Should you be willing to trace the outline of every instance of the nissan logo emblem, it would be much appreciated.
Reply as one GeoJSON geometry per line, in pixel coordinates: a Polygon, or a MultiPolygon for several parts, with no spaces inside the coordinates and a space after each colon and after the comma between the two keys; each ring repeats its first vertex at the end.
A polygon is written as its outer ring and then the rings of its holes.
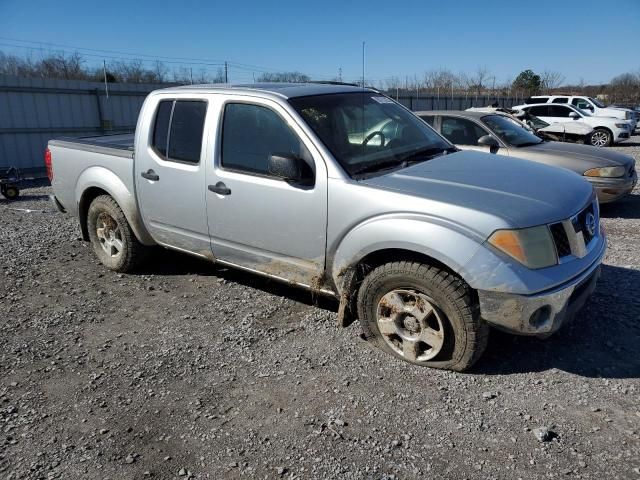
{"type": "Polygon", "coordinates": [[[586,214],[585,221],[585,225],[586,229],[591,236],[594,236],[596,233],[596,220],[594,214],[590,212],[586,214]]]}

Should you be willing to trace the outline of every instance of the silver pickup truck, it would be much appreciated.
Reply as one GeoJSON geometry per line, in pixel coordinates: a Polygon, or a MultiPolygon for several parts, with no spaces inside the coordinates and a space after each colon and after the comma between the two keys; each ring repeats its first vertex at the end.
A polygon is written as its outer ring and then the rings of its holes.
{"type": "Polygon", "coordinates": [[[585,304],[595,287],[606,246],[606,237],[599,223],[599,208],[591,185],[573,172],[527,161],[471,151],[460,151],[407,109],[377,91],[342,85],[302,84],[255,84],[232,86],[188,86],[155,91],[145,100],[134,136],[119,135],[50,141],[45,159],[58,208],[78,217],[82,234],[103,264],[114,271],[131,271],[142,258],[148,246],[159,245],[334,296],[339,300],[338,323],[345,326],[358,318],[367,337],[382,350],[415,364],[461,371],[473,365],[487,344],[489,325],[517,334],[547,336],[585,304]]]}

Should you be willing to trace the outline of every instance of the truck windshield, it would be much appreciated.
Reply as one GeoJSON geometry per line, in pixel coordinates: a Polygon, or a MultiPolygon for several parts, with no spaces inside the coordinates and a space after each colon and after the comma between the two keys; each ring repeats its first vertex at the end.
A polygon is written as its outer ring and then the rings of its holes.
{"type": "Polygon", "coordinates": [[[589,96],[589,100],[598,107],[601,108],[606,108],[606,106],[601,102],[597,99],[590,97],[589,96]]]}
{"type": "Polygon", "coordinates": [[[482,117],[482,120],[488,127],[506,143],[513,146],[518,147],[537,144],[542,142],[542,140],[514,121],[506,117],[499,115],[490,115],[482,117]]]}
{"type": "Polygon", "coordinates": [[[311,96],[293,98],[288,100],[350,176],[394,168],[401,168],[415,162],[424,161],[444,153],[455,151],[454,147],[436,133],[423,121],[387,97],[371,91],[311,96]]]}

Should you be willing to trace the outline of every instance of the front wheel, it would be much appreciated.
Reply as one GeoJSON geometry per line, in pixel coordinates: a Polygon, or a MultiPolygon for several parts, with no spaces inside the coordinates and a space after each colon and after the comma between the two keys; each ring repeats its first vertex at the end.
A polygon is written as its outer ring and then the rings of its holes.
{"type": "Polygon", "coordinates": [[[613,142],[612,133],[605,129],[599,128],[594,131],[591,136],[590,140],[590,144],[597,147],[601,147],[610,146],[613,142]]]}
{"type": "Polygon", "coordinates": [[[107,194],[95,198],[90,205],[87,216],[87,222],[90,240],[95,254],[106,267],[117,272],[128,272],[136,268],[142,259],[145,248],[136,238],[123,212],[113,198],[107,194]]]}
{"type": "Polygon", "coordinates": [[[413,364],[457,371],[463,371],[471,367],[482,354],[487,344],[489,327],[480,317],[477,302],[473,298],[471,290],[462,279],[451,273],[432,266],[414,262],[393,262],[377,267],[365,277],[358,294],[358,312],[365,335],[369,340],[384,351],[413,364]]]}

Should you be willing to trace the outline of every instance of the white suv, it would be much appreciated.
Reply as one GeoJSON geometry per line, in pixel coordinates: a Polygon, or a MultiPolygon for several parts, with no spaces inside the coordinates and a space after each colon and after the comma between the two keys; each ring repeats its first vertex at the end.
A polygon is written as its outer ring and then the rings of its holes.
{"type": "Polygon", "coordinates": [[[621,142],[629,139],[635,125],[629,120],[622,120],[617,118],[594,116],[584,111],[569,104],[561,104],[541,103],[543,104],[526,105],[522,105],[511,107],[515,110],[519,110],[527,112],[535,116],[548,123],[563,122],[571,121],[571,120],[584,122],[595,129],[590,139],[590,144],[599,147],[609,146],[615,143],[621,142]]]}
{"type": "Polygon", "coordinates": [[[587,112],[595,116],[611,117],[626,120],[632,120],[634,123],[633,127],[635,128],[638,120],[634,112],[630,109],[619,107],[615,107],[607,106],[598,100],[594,98],[586,96],[552,95],[543,96],[532,96],[524,100],[526,104],[554,103],[561,104],[568,104],[587,112]]]}

